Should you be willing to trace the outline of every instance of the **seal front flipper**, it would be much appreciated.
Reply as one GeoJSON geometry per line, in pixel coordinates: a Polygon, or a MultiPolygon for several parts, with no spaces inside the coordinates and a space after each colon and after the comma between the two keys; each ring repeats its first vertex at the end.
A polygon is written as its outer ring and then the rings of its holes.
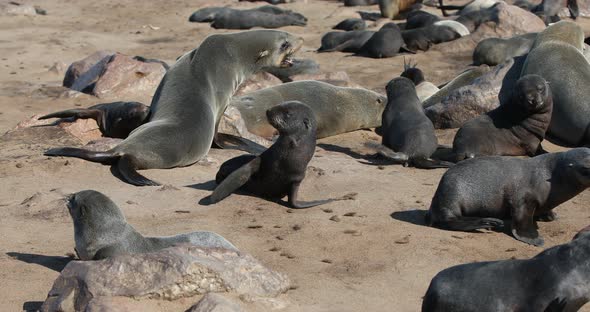
{"type": "Polygon", "coordinates": [[[298,201],[297,198],[300,183],[293,183],[289,192],[288,197],[288,203],[291,208],[298,209],[302,209],[309,208],[328,203],[335,201],[346,200],[354,199],[357,194],[355,193],[351,193],[343,196],[339,198],[320,200],[312,201],[298,201]]]}
{"type": "Polygon", "coordinates": [[[455,219],[438,220],[432,224],[435,227],[440,228],[445,230],[462,231],[472,231],[480,229],[490,229],[504,226],[504,221],[494,218],[463,217],[459,217],[455,219]]]}
{"type": "Polygon", "coordinates": [[[529,207],[531,206],[522,204],[512,209],[512,229],[511,231],[514,237],[519,240],[528,244],[536,246],[542,246],[544,243],[544,239],[540,235],[537,229],[537,225],[534,219],[534,207],[529,207]]]}
{"type": "Polygon", "coordinates": [[[424,158],[420,157],[421,158],[413,158],[411,159],[411,163],[414,167],[422,169],[428,169],[447,168],[451,167],[455,165],[454,163],[445,161],[428,158],[424,158]]]}
{"type": "Polygon", "coordinates": [[[224,179],[215,189],[210,197],[210,203],[214,204],[222,200],[237,190],[242,186],[247,183],[250,178],[253,174],[259,170],[261,162],[261,157],[257,157],[233,172],[224,179]]]}

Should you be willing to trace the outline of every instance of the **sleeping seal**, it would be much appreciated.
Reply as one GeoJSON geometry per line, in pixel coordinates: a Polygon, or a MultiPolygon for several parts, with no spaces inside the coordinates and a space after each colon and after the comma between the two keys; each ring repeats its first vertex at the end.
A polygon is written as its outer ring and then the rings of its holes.
{"type": "Polygon", "coordinates": [[[443,175],[426,216],[426,224],[446,230],[466,231],[503,226],[503,219],[512,218],[512,233],[516,239],[532,245],[541,246],[545,242],[538,232],[535,217],[542,217],[552,214],[552,209],[569,200],[590,187],[590,148],[576,148],[566,152],[545,154],[531,158],[521,158],[497,156],[491,156],[472,159],[461,162],[451,168],[443,175]]]}
{"type": "Polygon", "coordinates": [[[448,311],[465,312],[543,311],[577,311],[590,300],[590,284],[584,281],[590,280],[590,233],[582,233],[570,242],[550,248],[529,259],[515,259],[499,261],[468,263],[451,267],[438,273],[432,280],[423,300],[422,312],[444,312],[448,311]]]}
{"type": "Polygon", "coordinates": [[[510,38],[488,38],[479,42],[476,47],[473,54],[473,64],[477,66],[484,64],[491,66],[501,64],[513,58],[527,54],[530,50],[537,36],[537,33],[527,33],[527,34],[515,36],[510,38]]]}
{"type": "Polygon", "coordinates": [[[125,181],[135,185],[159,185],[136,172],[137,169],[168,168],[191,165],[206,155],[212,144],[217,125],[233,94],[242,82],[250,76],[265,67],[274,66],[289,66],[292,54],[302,46],[302,39],[285,32],[270,30],[256,30],[227,34],[214,34],[206,38],[198,48],[184,55],[171,67],[162,80],[152,100],[150,120],[130,133],[128,137],[113,149],[103,152],[97,152],[76,148],[56,148],[48,150],[44,155],[76,157],[95,162],[114,165],[125,181]]]}
{"type": "Polygon", "coordinates": [[[85,190],[69,196],[67,206],[74,224],[76,252],[81,260],[98,260],[126,253],[146,253],[155,251],[178,244],[187,243],[203,247],[213,247],[230,249],[238,251],[236,247],[221,236],[212,232],[195,232],[166,237],[144,237],[129,224],[119,208],[110,198],[99,192],[92,190],[85,190]]]}
{"type": "Polygon", "coordinates": [[[259,156],[251,155],[244,155],[233,158],[223,163],[216,176],[216,181],[218,185],[210,197],[210,203],[217,203],[240,188],[262,197],[280,200],[283,196],[288,196],[288,203],[291,208],[308,208],[338,200],[351,199],[346,196],[338,199],[330,199],[307,202],[297,201],[298,189],[305,176],[307,166],[315,151],[316,143],[316,122],[313,111],[306,105],[297,101],[289,101],[276,106],[268,110],[266,115],[269,122],[278,130],[280,135],[276,142],[259,156]]]}

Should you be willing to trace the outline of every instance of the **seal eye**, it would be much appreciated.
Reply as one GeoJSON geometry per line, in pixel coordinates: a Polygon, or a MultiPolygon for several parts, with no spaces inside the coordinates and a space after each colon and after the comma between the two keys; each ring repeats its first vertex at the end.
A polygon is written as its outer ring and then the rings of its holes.
{"type": "Polygon", "coordinates": [[[280,50],[282,51],[286,51],[291,45],[288,41],[286,41],[281,45],[280,50]]]}

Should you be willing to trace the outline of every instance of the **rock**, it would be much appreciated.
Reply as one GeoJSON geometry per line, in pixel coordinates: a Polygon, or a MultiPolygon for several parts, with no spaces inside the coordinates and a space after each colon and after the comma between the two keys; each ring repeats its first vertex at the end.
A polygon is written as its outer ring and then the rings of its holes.
{"type": "Polygon", "coordinates": [[[64,268],[54,284],[41,308],[41,311],[88,311],[89,304],[94,301],[120,297],[133,298],[137,300],[163,299],[172,300],[212,292],[230,292],[240,295],[256,297],[275,297],[289,289],[290,281],[286,276],[268,269],[250,255],[234,251],[218,248],[207,249],[189,245],[183,245],[165,249],[154,253],[122,255],[98,261],[72,261],[64,268]]]}
{"type": "Polygon", "coordinates": [[[21,4],[13,1],[8,1],[0,3],[0,16],[8,15],[9,16],[34,16],[38,14],[34,6],[25,4],[21,4]]]}
{"type": "Polygon", "coordinates": [[[471,54],[479,42],[484,39],[494,37],[503,38],[507,38],[531,32],[540,32],[545,28],[545,24],[539,17],[532,13],[516,6],[507,4],[504,2],[500,2],[495,6],[488,9],[492,11],[494,16],[491,21],[486,22],[475,28],[475,30],[470,29],[471,34],[452,41],[436,45],[430,49],[448,54],[465,53],[471,54]]]}
{"type": "Polygon", "coordinates": [[[86,72],[92,67],[100,61],[104,59],[105,57],[109,57],[115,54],[115,52],[106,50],[102,50],[96,52],[89,56],[81,60],[75,62],[70,65],[67,70],[63,82],[63,86],[71,88],[74,83],[82,74],[86,72]]]}
{"type": "Polygon", "coordinates": [[[197,304],[190,308],[187,312],[240,312],[244,310],[236,303],[219,294],[213,293],[206,293],[202,298],[197,304]]]}
{"type": "Polygon", "coordinates": [[[165,68],[162,64],[154,62],[143,62],[136,60],[129,56],[121,54],[115,54],[106,65],[104,72],[97,81],[93,89],[92,94],[100,98],[117,100],[136,101],[146,103],[150,103],[155,91],[166,72],[165,68]]]}
{"type": "Polygon", "coordinates": [[[29,119],[19,122],[16,127],[9,131],[10,132],[22,130],[29,128],[35,128],[41,131],[49,127],[55,127],[63,129],[68,134],[77,139],[82,143],[85,144],[93,140],[101,139],[102,135],[95,120],[91,119],[79,119],[73,122],[69,121],[66,119],[60,119],[56,121],[46,120],[37,120],[42,115],[34,115],[29,119]]]}
{"type": "Polygon", "coordinates": [[[499,98],[505,102],[510,96],[514,85],[519,76],[522,63],[526,56],[517,58],[517,63],[514,58],[503,64],[497,66],[489,72],[474,80],[472,84],[454,90],[439,103],[425,108],[425,114],[431,119],[436,129],[459,128],[465,122],[473,118],[489,111],[499,106],[500,102],[499,98]]]}
{"type": "Polygon", "coordinates": [[[278,78],[271,74],[266,72],[259,72],[251,77],[240,85],[234,96],[240,96],[257,90],[266,88],[281,84],[283,82],[278,78]]]}

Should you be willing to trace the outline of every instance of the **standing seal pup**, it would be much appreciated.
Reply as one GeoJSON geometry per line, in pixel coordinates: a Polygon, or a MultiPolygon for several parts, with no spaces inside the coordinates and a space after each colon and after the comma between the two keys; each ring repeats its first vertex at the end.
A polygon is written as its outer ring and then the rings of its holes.
{"type": "Polygon", "coordinates": [[[525,75],[518,80],[510,102],[501,104],[498,108],[468,121],[458,130],[453,142],[453,151],[458,161],[468,158],[487,155],[521,156],[525,155],[534,156],[543,152],[541,145],[550,122],[553,105],[550,86],[543,78],[537,75],[525,75]]]}
{"type": "Polygon", "coordinates": [[[438,144],[437,139],[434,133],[434,128],[432,122],[426,117],[412,81],[404,77],[399,77],[390,81],[386,87],[388,102],[382,116],[382,144],[387,147],[393,149],[395,153],[380,152],[384,157],[406,165],[412,165],[419,168],[429,169],[440,168],[447,168],[453,164],[437,161],[430,158],[432,154],[436,151],[438,144]]]}
{"type": "Polygon", "coordinates": [[[546,138],[553,143],[569,147],[590,146],[590,87],[590,65],[583,54],[584,38],[584,33],[578,24],[562,21],[548,27],[538,35],[532,49],[528,55],[522,69],[521,75],[534,74],[542,76],[550,85],[553,96],[554,108],[549,127],[546,138]]]}
{"type": "Polygon", "coordinates": [[[84,119],[95,119],[102,134],[107,137],[125,139],[129,133],[146,122],[147,122],[150,112],[150,108],[142,103],[136,102],[113,102],[94,105],[86,109],[71,109],[48,114],[38,118],[40,120],[52,118],[67,118],[71,120],[84,119]]]}
{"type": "Polygon", "coordinates": [[[169,247],[177,244],[188,243],[197,246],[215,248],[224,248],[237,251],[236,247],[221,236],[212,232],[195,232],[166,237],[144,237],[129,224],[119,208],[110,198],[99,192],[92,190],[85,190],[69,196],[67,206],[73,221],[75,238],[76,251],[80,260],[98,260],[122,254],[133,253],[148,253],[169,247]]]}
{"type": "Polygon", "coordinates": [[[488,38],[479,42],[476,47],[473,54],[473,64],[477,66],[484,64],[494,66],[505,62],[513,58],[527,54],[530,51],[537,36],[537,33],[527,33],[527,34],[515,36],[510,38],[488,38]]]}
{"type": "Polygon", "coordinates": [[[577,311],[590,300],[590,284],[586,282],[590,279],[590,233],[583,233],[567,244],[559,245],[546,250],[530,259],[515,259],[499,261],[479,262],[459,265],[448,268],[438,273],[432,280],[423,300],[422,312],[441,312],[445,311],[468,312],[542,311],[577,311]]]}
{"type": "Polygon", "coordinates": [[[216,181],[218,185],[210,197],[210,203],[214,204],[222,200],[240,188],[257,195],[273,199],[280,199],[288,195],[288,203],[291,208],[308,208],[338,200],[349,199],[349,197],[321,200],[309,202],[302,202],[297,199],[299,187],[305,176],[307,166],[315,151],[316,141],[316,121],[312,110],[306,105],[297,101],[288,101],[267,110],[267,119],[279,132],[280,136],[274,144],[259,156],[251,155],[244,155],[233,158],[223,163],[216,176],[216,181]]]}
{"type": "Polygon", "coordinates": [[[495,227],[503,225],[502,219],[512,218],[512,233],[516,239],[532,245],[541,246],[545,242],[537,230],[535,217],[551,216],[554,208],[590,187],[590,148],[576,148],[566,152],[546,154],[526,159],[498,156],[477,158],[461,162],[450,169],[443,175],[426,216],[426,221],[428,225],[447,230],[466,231],[495,227]]]}
{"type": "Polygon", "coordinates": [[[157,89],[152,101],[150,120],[130,133],[129,137],[112,149],[105,152],[96,152],[78,148],[56,148],[46,151],[45,155],[76,157],[91,161],[114,165],[117,172],[129,183],[140,186],[159,184],[137,173],[137,169],[170,168],[194,164],[209,152],[220,118],[228,105],[231,97],[243,81],[262,68],[272,66],[289,66],[292,54],[302,46],[302,39],[286,32],[270,30],[256,30],[229,34],[216,34],[208,36],[198,48],[182,56],[167,72],[157,89]]]}

